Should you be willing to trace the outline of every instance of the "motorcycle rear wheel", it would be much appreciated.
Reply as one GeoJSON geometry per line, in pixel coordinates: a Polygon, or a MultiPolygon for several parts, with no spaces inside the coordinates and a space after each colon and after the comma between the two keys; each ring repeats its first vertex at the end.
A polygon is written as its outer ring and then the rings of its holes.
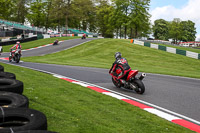
{"type": "Polygon", "coordinates": [[[120,83],[115,81],[113,77],[112,80],[112,81],[114,85],[118,88],[122,87],[121,86],[121,84],[120,83]]]}
{"type": "Polygon", "coordinates": [[[136,93],[141,94],[143,94],[145,91],[145,87],[142,81],[138,79],[136,79],[130,84],[135,84],[133,85],[137,87],[135,89],[136,93]]]}

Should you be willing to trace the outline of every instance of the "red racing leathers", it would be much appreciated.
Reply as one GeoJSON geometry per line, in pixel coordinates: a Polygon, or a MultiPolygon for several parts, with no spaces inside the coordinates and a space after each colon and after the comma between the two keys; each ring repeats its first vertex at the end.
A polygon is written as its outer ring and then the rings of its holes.
{"type": "Polygon", "coordinates": [[[16,49],[11,51],[12,55],[13,58],[15,52],[18,50],[19,50],[19,54],[21,54],[21,50],[22,46],[19,44],[15,44],[14,46],[9,49],[14,49],[14,48],[16,49]]]}
{"type": "Polygon", "coordinates": [[[116,59],[116,60],[113,64],[109,72],[109,73],[113,73],[113,75],[116,75],[117,79],[122,79],[129,73],[131,69],[129,65],[128,64],[127,60],[124,58],[120,58],[116,59]],[[121,73],[117,75],[116,72],[117,69],[121,69],[122,72],[121,73]]]}

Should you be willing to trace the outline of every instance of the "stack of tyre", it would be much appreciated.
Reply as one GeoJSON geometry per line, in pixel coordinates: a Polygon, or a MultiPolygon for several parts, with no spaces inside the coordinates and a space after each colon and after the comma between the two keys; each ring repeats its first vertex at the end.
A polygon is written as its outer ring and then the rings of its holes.
{"type": "Polygon", "coordinates": [[[7,72],[4,72],[4,67],[0,65],[0,133],[57,133],[55,132],[47,131],[47,119],[45,115],[42,112],[28,108],[29,106],[29,102],[28,98],[24,95],[22,94],[23,92],[23,82],[16,80],[16,78],[15,74],[7,72]]]}

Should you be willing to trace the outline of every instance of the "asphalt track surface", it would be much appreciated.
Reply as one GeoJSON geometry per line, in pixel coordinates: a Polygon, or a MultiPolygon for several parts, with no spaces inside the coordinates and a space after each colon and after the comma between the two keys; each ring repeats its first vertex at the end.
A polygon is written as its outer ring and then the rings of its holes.
{"type": "MultiPolygon", "coordinates": [[[[171,76],[147,73],[147,77],[142,81],[145,85],[146,89],[145,94],[141,95],[135,93],[121,88],[116,88],[111,81],[111,77],[108,73],[108,69],[93,68],[73,66],[58,65],[52,64],[46,64],[25,62],[21,62],[17,64],[13,62],[10,64],[17,65],[37,69],[54,73],[86,82],[104,87],[135,99],[135,98],[143,101],[150,105],[170,114],[181,117],[198,125],[200,125],[200,112],[199,114],[200,108],[200,79],[187,78],[175,76],[171,76]]],[[[32,56],[41,55],[57,52],[61,50],[70,48],[76,46],[74,45],[79,45],[87,41],[94,40],[88,38],[85,40],[77,39],[64,41],[62,44],[55,46],[51,46],[40,48],[36,50],[32,50],[23,52],[23,56],[32,56]]],[[[1,57],[7,57],[8,53],[4,53],[1,57]]],[[[8,61],[4,60],[0,60],[2,62],[9,63],[8,61]]]]}

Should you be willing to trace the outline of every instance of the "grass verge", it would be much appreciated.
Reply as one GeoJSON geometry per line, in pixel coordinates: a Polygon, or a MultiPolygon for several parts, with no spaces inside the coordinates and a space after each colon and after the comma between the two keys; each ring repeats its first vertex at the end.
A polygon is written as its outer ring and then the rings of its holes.
{"type": "Polygon", "coordinates": [[[26,57],[22,58],[23,61],[27,61],[43,63],[56,64],[70,65],[79,66],[92,67],[105,68],[109,69],[114,61],[114,53],[120,51],[123,57],[127,58],[129,64],[133,69],[137,69],[144,72],[153,73],[172,75],[182,76],[187,77],[200,78],[200,60],[195,59],[180,55],[170,53],[163,51],[150,48],[138,45],[131,44],[129,40],[105,39],[97,39],[99,40],[94,40],[76,47],[67,50],[52,54],[44,55],[46,56],[26,57]]]}
{"type": "Polygon", "coordinates": [[[58,79],[50,75],[43,73],[24,68],[9,65],[0,63],[0,65],[3,65],[5,69],[4,71],[10,72],[15,74],[18,80],[23,81],[24,85],[24,93],[29,99],[30,104],[30,108],[38,110],[42,112],[47,116],[48,124],[48,130],[57,132],[62,133],[75,133],[79,132],[86,133],[131,133],[135,132],[140,133],[151,133],[155,132],[160,133],[188,133],[192,132],[192,131],[163,119],[131,105],[122,101],[102,94],[81,86],[67,82],[61,79],[58,79]]]}
{"type": "MultiPolygon", "coordinates": [[[[81,37],[55,37],[53,38],[41,39],[34,41],[27,42],[25,43],[21,43],[22,47],[22,49],[27,49],[36,47],[52,43],[57,39],[60,41],[65,40],[74,39],[79,38],[81,37]]],[[[3,46],[3,52],[10,52],[10,48],[15,44],[11,45],[3,46]]]]}

